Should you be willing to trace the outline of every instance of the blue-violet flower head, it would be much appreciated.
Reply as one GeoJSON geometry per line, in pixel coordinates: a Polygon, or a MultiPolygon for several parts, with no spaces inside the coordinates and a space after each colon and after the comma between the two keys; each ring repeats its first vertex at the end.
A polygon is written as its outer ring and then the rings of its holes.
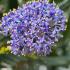
{"type": "Polygon", "coordinates": [[[38,0],[40,1],[35,1],[28,3],[27,3],[21,7],[20,7],[14,11],[11,11],[6,15],[2,18],[1,22],[2,24],[0,28],[3,30],[4,34],[4,35],[8,35],[8,32],[11,36],[11,41],[10,39],[11,46],[11,50],[13,54],[18,55],[25,55],[34,53],[38,55],[46,55],[50,53],[51,51],[51,49],[54,43],[58,41],[63,35],[60,33],[66,30],[66,16],[65,18],[64,13],[61,9],[57,8],[55,4],[54,3],[50,3],[46,0],[38,0]]]}

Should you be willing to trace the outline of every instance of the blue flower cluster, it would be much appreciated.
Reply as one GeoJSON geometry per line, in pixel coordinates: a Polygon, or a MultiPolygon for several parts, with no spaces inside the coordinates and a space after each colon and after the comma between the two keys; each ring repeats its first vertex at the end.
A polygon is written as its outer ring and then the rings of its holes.
{"type": "Polygon", "coordinates": [[[63,35],[60,33],[66,30],[66,19],[64,15],[64,13],[61,9],[57,8],[55,4],[54,3],[50,3],[45,0],[41,1],[43,0],[38,0],[40,1],[34,1],[26,4],[14,11],[10,11],[8,14],[3,17],[1,21],[2,23],[1,28],[4,32],[5,35],[8,35],[8,32],[11,36],[11,50],[13,54],[18,55],[22,55],[20,54],[24,55],[31,54],[33,53],[37,55],[46,55],[50,53],[51,52],[51,48],[54,44],[54,43],[58,41],[58,39],[62,37],[63,35]]]}

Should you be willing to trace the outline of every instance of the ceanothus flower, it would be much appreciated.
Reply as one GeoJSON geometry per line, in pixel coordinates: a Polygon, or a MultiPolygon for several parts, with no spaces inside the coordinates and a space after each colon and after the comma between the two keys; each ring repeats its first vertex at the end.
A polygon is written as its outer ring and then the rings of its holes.
{"type": "Polygon", "coordinates": [[[10,34],[11,38],[10,42],[11,48],[12,53],[16,55],[22,55],[20,54],[24,55],[31,54],[33,53],[37,55],[46,55],[50,53],[51,51],[52,46],[62,37],[64,36],[60,33],[66,30],[66,16],[65,18],[64,13],[61,9],[57,8],[57,7],[54,3],[50,3],[46,0],[38,0],[40,1],[35,1],[28,3],[27,3],[21,7],[15,10],[16,11],[11,11],[6,15],[2,18],[1,23],[2,21],[1,29],[3,30],[4,34],[4,35],[8,35],[8,33],[10,34]]]}

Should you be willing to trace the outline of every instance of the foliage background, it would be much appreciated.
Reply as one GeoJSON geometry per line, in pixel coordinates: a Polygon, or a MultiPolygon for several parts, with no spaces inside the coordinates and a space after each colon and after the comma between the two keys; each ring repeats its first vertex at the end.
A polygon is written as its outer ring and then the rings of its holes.
{"type": "MultiPolygon", "coordinates": [[[[41,66],[43,66],[47,67],[47,70],[61,70],[59,69],[64,70],[70,70],[70,0],[54,0],[54,3],[55,1],[57,5],[63,10],[64,10],[66,16],[68,20],[66,24],[67,24],[67,30],[63,33],[64,35],[63,39],[60,39],[58,43],[56,45],[52,50],[52,53],[48,56],[39,56],[41,57],[37,56],[33,56],[35,55],[29,56],[16,56],[10,53],[9,48],[7,48],[7,40],[9,40],[9,35],[8,37],[4,37],[1,33],[0,35],[0,70],[1,70],[1,68],[12,68],[12,70],[39,70],[40,65],[41,66]]],[[[2,18],[3,14],[3,13],[7,12],[11,9],[12,10],[14,8],[18,8],[16,7],[21,6],[29,0],[0,0],[0,19],[2,18]]],[[[49,2],[53,2],[53,0],[49,0],[49,2]]],[[[9,70],[11,69],[6,69],[9,70]]]]}

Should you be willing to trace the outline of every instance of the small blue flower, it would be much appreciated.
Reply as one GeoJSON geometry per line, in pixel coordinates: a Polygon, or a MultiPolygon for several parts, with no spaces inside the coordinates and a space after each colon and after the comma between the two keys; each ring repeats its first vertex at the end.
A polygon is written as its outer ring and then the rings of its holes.
{"type": "Polygon", "coordinates": [[[66,17],[64,16],[64,12],[60,9],[57,8],[55,4],[54,6],[54,3],[50,3],[46,0],[38,0],[40,1],[35,2],[37,1],[29,3],[28,3],[24,5],[22,6],[24,7],[19,8],[15,11],[10,11],[7,16],[6,14],[2,19],[1,21],[2,23],[1,28],[6,34],[7,36],[9,32],[10,36],[11,34],[11,50],[13,54],[18,55],[22,55],[20,54],[24,55],[31,54],[33,53],[37,55],[46,55],[50,53],[51,51],[51,49],[54,43],[58,41],[62,36],[61,32],[65,31],[66,27],[66,17]]]}

